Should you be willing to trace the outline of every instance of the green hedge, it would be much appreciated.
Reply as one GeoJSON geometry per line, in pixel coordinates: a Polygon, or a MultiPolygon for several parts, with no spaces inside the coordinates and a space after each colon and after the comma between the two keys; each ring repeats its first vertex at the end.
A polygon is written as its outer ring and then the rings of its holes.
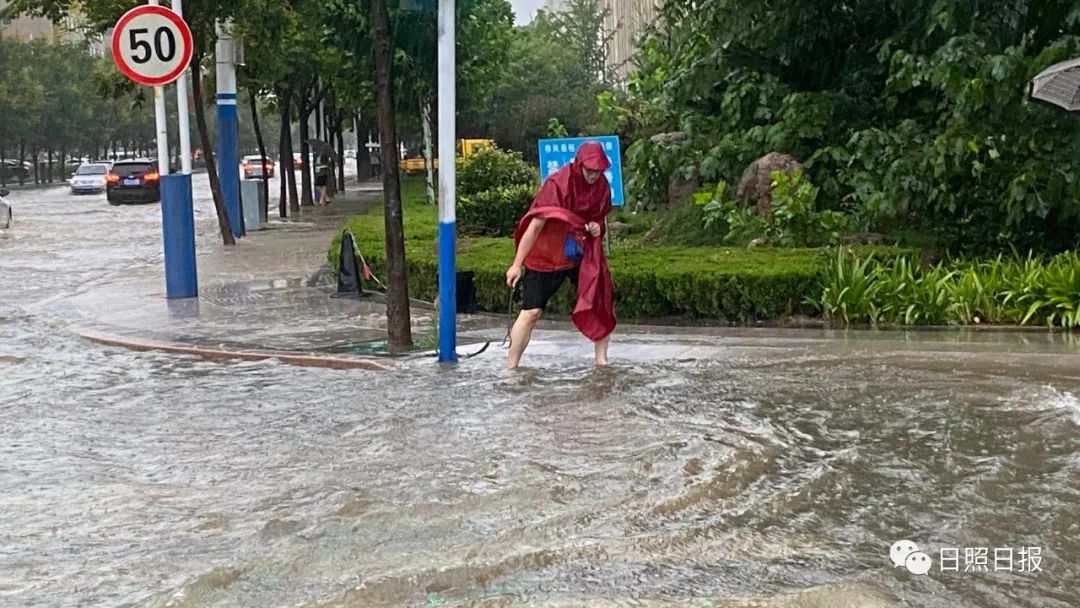
{"type": "MultiPolygon", "coordinates": [[[[677,316],[693,319],[710,319],[738,322],[779,319],[787,315],[814,313],[806,299],[819,295],[822,272],[828,267],[829,257],[817,249],[682,247],[615,247],[609,259],[616,290],[616,312],[625,321],[677,316]]],[[[464,237],[459,238],[458,270],[474,271],[479,308],[492,312],[505,312],[508,294],[504,275],[514,255],[513,242],[510,238],[464,237]]],[[[406,200],[404,217],[410,296],[431,301],[437,296],[437,255],[436,246],[437,210],[418,201],[406,200]]],[[[367,261],[377,275],[385,278],[384,225],[381,207],[374,207],[370,214],[352,217],[347,223],[367,261]]],[[[568,315],[573,306],[573,290],[567,286],[560,290],[548,310],[568,315]]],[[[340,232],[333,240],[328,257],[336,269],[340,246],[340,232]]],[[[874,248],[882,256],[895,256],[910,252],[889,248],[874,248]]]]}
{"type": "Polygon", "coordinates": [[[520,153],[495,148],[479,151],[467,159],[458,159],[456,178],[459,196],[468,196],[491,190],[517,185],[529,185],[534,186],[539,183],[537,170],[524,161],[520,153]]]}
{"type": "Polygon", "coordinates": [[[461,196],[458,201],[457,214],[458,225],[461,233],[475,236],[511,236],[518,221],[530,207],[536,191],[536,184],[501,187],[473,194],[461,196]]]}

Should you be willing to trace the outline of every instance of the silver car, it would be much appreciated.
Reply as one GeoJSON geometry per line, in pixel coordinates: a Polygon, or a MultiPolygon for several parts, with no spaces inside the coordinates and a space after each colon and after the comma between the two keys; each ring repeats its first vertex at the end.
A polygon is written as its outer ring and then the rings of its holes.
{"type": "Polygon", "coordinates": [[[89,193],[99,193],[105,191],[107,186],[107,177],[110,168],[109,165],[102,163],[85,163],[80,165],[69,181],[72,194],[89,193]]]}
{"type": "Polygon", "coordinates": [[[6,229],[10,228],[13,222],[13,216],[11,207],[4,198],[11,193],[5,189],[0,189],[0,229],[6,229]]]}

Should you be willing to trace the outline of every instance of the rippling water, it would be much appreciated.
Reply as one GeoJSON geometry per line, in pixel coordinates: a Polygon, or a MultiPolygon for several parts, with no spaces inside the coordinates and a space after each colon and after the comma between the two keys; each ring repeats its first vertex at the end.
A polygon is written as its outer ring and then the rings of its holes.
{"type": "MultiPolygon", "coordinates": [[[[542,356],[518,374],[501,371],[501,352],[491,352],[447,371],[424,363],[402,374],[292,368],[274,363],[227,364],[93,346],[65,333],[65,323],[29,306],[64,285],[61,271],[48,268],[43,241],[28,237],[22,243],[0,240],[0,256],[22,269],[0,275],[0,484],[0,606],[564,606],[871,607],[884,606],[1061,608],[1080,605],[1080,377],[1072,360],[1037,354],[971,355],[882,348],[780,349],[750,344],[709,359],[634,363],[602,369],[542,356]],[[938,572],[937,558],[942,547],[1040,547],[1042,572],[938,572]],[[936,561],[930,575],[921,577],[889,564],[889,546],[899,539],[913,540],[936,561]],[[22,281],[38,286],[15,293],[22,281]]],[[[75,250],[105,250],[78,278],[97,281],[134,263],[123,251],[153,257],[151,233],[105,237],[88,228],[75,250]]]]}

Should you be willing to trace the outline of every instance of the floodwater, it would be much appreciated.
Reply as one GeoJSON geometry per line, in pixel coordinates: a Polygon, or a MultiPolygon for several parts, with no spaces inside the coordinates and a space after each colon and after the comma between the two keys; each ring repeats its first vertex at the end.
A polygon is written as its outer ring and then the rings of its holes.
{"type": "MultiPolygon", "coordinates": [[[[654,355],[685,339],[676,334],[624,339],[612,345],[616,366],[594,370],[584,357],[563,358],[541,338],[527,370],[502,371],[499,350],[447,370],[421,362],[400,373],[303,369],[272,363],[219,363],[97,346],[73,336],[45,304],[89,286],[160,272],[158,207],[110,207],[98,198],[72,198],[59,189],[15,193],[16,228],[0,238],[0,606],[556,606],[866,608],[902,606],[1062,608],[1080,606],[1080,361],[1063,338],[1028,333],[1023,349],[921,348],[932,339],[918,332],[855,342],[811,340],[780,345],[746,331],[736,345],[681,359],[654,355]],[[933,562],[925,576],[890,563],[890,547],[900,539],[914,542],[933,562]]],[[[200,243],[215,238],[204,184],[199,186],[200,243]]]]}

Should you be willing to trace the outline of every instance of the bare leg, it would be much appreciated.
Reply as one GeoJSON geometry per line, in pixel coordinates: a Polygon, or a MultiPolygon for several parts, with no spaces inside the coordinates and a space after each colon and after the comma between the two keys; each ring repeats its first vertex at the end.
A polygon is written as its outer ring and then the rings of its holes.
{"type": "Polygon", "coordinates": [[[508,357],[507,369],[516,369],[520,362],[522,356],[531,338],[532,331],[542,314],[543,310],[538,308],[521,311],[511,330],[511,342],[508,357]]]}
{"type": "Polygon", "coordinates": [[[596,366],[606,366],[609,364],[608,357],[608,348],[610,340],[610,335],[594,343],[596,366]]]}

